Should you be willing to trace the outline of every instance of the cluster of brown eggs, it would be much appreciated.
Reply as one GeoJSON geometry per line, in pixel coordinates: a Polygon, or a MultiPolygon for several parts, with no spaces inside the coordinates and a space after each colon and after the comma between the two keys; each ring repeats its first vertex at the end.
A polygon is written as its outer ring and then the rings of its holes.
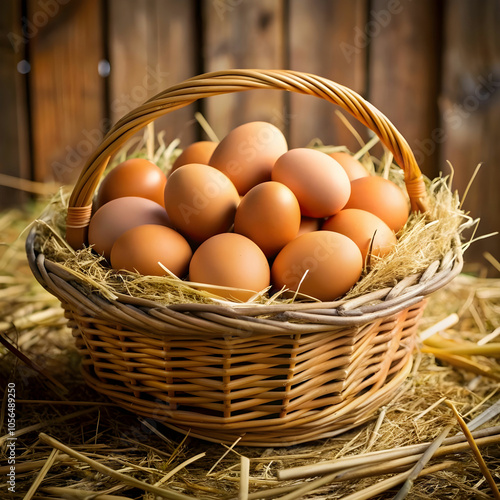
{"type": "Polygon", "coordinates": [[[347,153],[327,153],[309,148],[288,149],[286,139],[278,128],[266,122],[250,122],[235,128],[220,142],[201,141],[189,145],[176,160],[167,177],[158,166],[144,159],[130,159],[115,167],[103,180],[99,189],[89,229],[89,242],[97,253],[102,254],[114,269],[134,271],[144,275],[175,275],[226,298],[244,300],[265,289],[298,291],[302,294],[321,300],[333,300],[347,292],[359,279],[368,256],[385,256],[396,244],[396,235],[408,218],[409,206],[406,194],[394,183],[381,177],[370,175],[360,162],[347,153]]]}

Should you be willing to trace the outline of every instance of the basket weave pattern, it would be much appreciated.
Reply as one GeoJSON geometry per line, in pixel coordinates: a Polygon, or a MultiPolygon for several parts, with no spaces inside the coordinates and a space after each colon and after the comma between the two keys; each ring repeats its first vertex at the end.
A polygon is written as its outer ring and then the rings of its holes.
{"type": "MultiPolygon", "coordinates": [[[[241,443],[259,446],[283,446],[335,435],[367,421],[380,406],[389,402],[410,372],[417,326],[429,294],[448,283],[462,268],[460,244],[422,273],[408,276],[395,286],[352,299],[333,302],[258,305],[178,304],[164,305],[142,298],[119,294],[115,300],[104,299],[96,290],[88,290],[70,271],[44,257],[36,227],[29,234],[26,246],[31,268],[38,281],[60,300],[82,356],[83,374],[88,384],[123,407],[140,415],[162,421],[172,428],[204,439],[231,443],[241,437],[241,443]]],[[[68,218],[68,231],[75,229],[79,239],[85,233],[86,211],[102,173],[111,156],[128,137],[153,119],[203,97],[223,93],[263,88],[293,91],[317,96],[340,105],[378,134],[405,172],[405,179],[413,209],[425,209],[426,202],[419,169],[406,142],[383,115],[352,91],[321,78],[294,72],[240,70],[199,76],[166,90],[126,116],[110,131],[84,169],[71,197],[68,218]]]]}
{"type": "Polygon", "coordinates": [[[299,425],[301,440],[320,436],[326,431],[331,435],[334,428],[330,416],[335,414],[336,429],[341,430],[362,423],[369,410],[386,403],[410,368],[416,324],[424,305],[420,304],[360,329],[334,329],[308,334],[260,334],[242,337],[237,336],[187,341],[183,332],[160,339],[93,322],[92,318],[78,316],[67,308],[67,315],[76,337],[76,344],[83,356],[84,376],[89,384],[115,401],[141,415],[163,421],[183,431],[191,430],[191,435],[227,442],[233,441],[236,435],[246,433],[245,442],[251,444],[296,442],[299,425]]]}

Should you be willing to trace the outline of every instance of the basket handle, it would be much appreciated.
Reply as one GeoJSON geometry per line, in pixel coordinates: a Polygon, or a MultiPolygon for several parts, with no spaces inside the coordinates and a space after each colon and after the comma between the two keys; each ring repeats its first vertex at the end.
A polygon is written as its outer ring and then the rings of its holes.
{"type": "Polygon", "coordinates": [[[406,187],[410,200],[412,211],[426,212],[428,206],[425,186],[422,175],[414,156],[407,142],[385,115],[358,94],[346,87],[315,75],[288,70],[264,70],[238,69],[207,73],[186,80],[159,93],[120,119],[105,136],[102,142],[86,162],[74,187],[69,201],[66,230],[66,239],[73,248],[81,248],[87,241],[87,233],[91,215],[91,207],[93,195],[110,159],[129,138],[156,118],[186,106],[199,99],[217,95],[256,89],[285,90],[318,97],[338,105],[375,133],[393,155],[396,163],[403,169],[406,187]]]}

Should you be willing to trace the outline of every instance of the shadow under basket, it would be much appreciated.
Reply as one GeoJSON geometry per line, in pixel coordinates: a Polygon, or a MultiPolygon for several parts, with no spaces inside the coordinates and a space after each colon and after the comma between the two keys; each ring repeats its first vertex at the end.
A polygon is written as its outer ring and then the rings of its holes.
{"type": "MultiPolygon", "coordinates": [[[[40,283],[60,300],[82,358],[83,375],[88,385],[131,412],[160,421],[172,429],[206,440],[231,444],[240,437],[240,444],[252,446],[286,446],[337,435],[365,422],[382,406],[389,403],[410,373],[417,329],[428,295],[447,284],[463,268],[460,244],[422,272],[408,276],[395,285],[348,300],[325,302],[221,305],[197,303],[164,305],[147,299],[117,293],[116,299],[108,299],[79,281],[78,276],[44,254],[39,225],[35,223],[26,242],[28,259],[33,273],[40,283]]],[[[378,135],[405,172],[405,179],[413,210],[425,209],[423,191],[417,185],[422,176],[406,142],[384,115],[352,91],[325,79],[291,71],[234,70],[198,76],[164,91],[119,121],[87,163],[69,201],[67,232],[83,234],[88,223],[93,192],[108,160],[130,136],[155,118],[204,97],[224,93],[263,88],[298,92],[322,98],[341,106],[378,135]]]]}

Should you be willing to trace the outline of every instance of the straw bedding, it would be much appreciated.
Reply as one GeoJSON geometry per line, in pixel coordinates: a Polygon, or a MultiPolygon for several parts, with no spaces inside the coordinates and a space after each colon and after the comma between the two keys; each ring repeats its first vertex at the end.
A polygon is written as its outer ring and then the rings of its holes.
{"type": "MultiPolygon", "coordinates": [[[[392,253],[383,259],[373,258],[365,264],[362,277],[346,295],[347,300],[384,287],[391,287],[407,276],[423,272],[433,262],[445,255],[455,246],[461,244],[457,237],[462,231],[478,223],[461,210],[459,195],[452,190],[450,177],[439,177],[433,180],[425,179],[431,207],[426,214],[412,213],[407,223],[398,235],[398,243],[392,253]]],[[[168,304],[218,301],[217,297],[173,276],[151,277],[129,272],[116,272],[109,268],[105,260],[88,248],[76,252],[64,241],[68,198],[70,194],[61,189],[48,205],[37,222],[39,226],[35,246],[49,259],[61,264],[67,271],[76,275],[93,290],[98,290],[105,298],[113,298],[117,292],[168,304]]],[[[112,166],[130,157],[150,157],[167,173],[179,150],[171,147],[161,147],[150,156],[144,148],[132,151],[130,142],[115,159],[112,166]]],[[[361,159],[372,174],[389,178],[404,189],[403,171],[391,162],[392,156],[386,154],[380,161],[367,154],[361,159]]],[[[265,291],[253,299],[255,303],[291,302],[280,293],[271,295],[265,291]]],[[[327,147],[315,145],[319,149],[328,149],[327,147]]]]}
{"type": "MultiPolygon", "coordinates": [[[[373,451],[432,441],[451,423],[450,437],[461,431],[445,400],[451,401],[468,422],[498,402],[499,353],[494,336],[489,341],[492,350],[488,356],[462,356],[465,361],[476,361],[479,366],[490,367],[489,374],[480,376],[472,371],[474,365],[452,366],[430,354],[416,353],[413,373],[391,404],[381,409],[368,424],[340,436],[284,449],[233,447],[229,452],[227,446],[207,443],[178,434],[155,422],[134,417],[87,388],[80,375],[78,355],[55,298],[44,292],[30,275],[22,248],[22,238],[14,241],[24,223],[34,216],[11,212],[0,218],[6,241],[15,243],[1,246],[0,303],[8,348],[0,347],[2,392],[10,381],[16,383],[16,427],[18,434],[16,445],[16,488],[11,498],[23,498],[31,487],[35,498],[153,499],[159,495],[152,485],[191,498],[283,498],[340,499],[365,489],[404,469],[394,469],[387,474],[338,482],[328,479],[317,485],[324,475],[292,480],[278,480],[280,471],[373,451]],[[55,451],[61,444],[82,456],[75,459],[60,451],[54,459],[55,451]],[[120,472],[124,477],[112,477],[102,466],[120,472]],[[307,493],[301,494],[299,488],[316,484],[316,488],[307,493]]],[[[454,313],[458,314],[459,322],[445,330],[442,336],[476,344],[500,327],[500,281],[462,274],[443,290],[432,295],[420,327],[422,331],[454,313]]],[[[493,493],[470,450],[433,459],[426,467],[446,467],[414,481],[408,498],[493,498],[493,493]]],[[[479,449],[497,485],[500,479],[500,448],[497,442],[479,449]]],[[[394,498],[402,484],[370,497],[360,495],[352,498],[394,498]]],[[[2,465],[6,456],[5,397],[2,406],[2,465]]],[[[377,473],[366,464],[358,471],[358,475],[377,473]]],[[[500,426],[498,413],[484,427],[500,426]]],[[[7,471],[1,466],[3,488],[7,471]]]]}

